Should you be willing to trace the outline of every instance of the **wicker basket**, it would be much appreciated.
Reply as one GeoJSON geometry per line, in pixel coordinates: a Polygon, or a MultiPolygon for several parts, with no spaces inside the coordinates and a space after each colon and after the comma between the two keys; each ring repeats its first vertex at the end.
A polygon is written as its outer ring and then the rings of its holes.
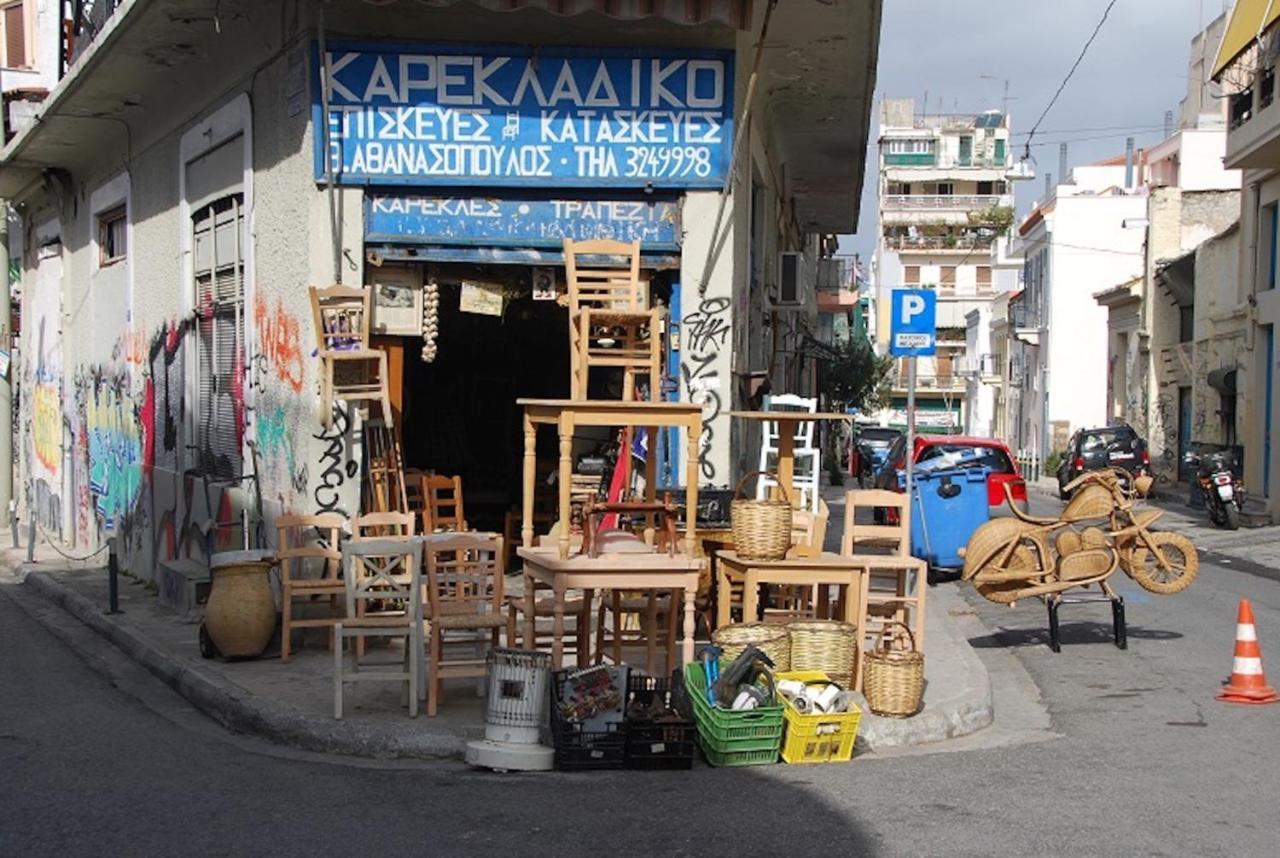
{"type": "Polygon", "coordinates": [[[803,620],[789,623],[786,627],[790,635],[791,647],[791,671],[819,671],[826,674],[830,679],[848,689],[852,689],[857,657],[857,627],[853,624],[832,620],[803,620]]]}
{"type": "Polygon", "coordinates": [[[750,499],[739,496],[747,480],[758,475],[777,476],[760,471],[745,474],[735,490],[735,496],[731,504],[730,516],[735,550],[738,556],[747,560],[782,560],[791,546],[792,534],[792,506],[785,487],[778,483],[781,498],[760,500],[750,499]]]}
{"type": "Polygon", "coordinates": [[[907,625],[894,621],[885,624],[884,634],[874,650],[866,653],[864,661],[863,691],[870,709],[876,715],[892,717],[911,717],[921,708],[924,685],[924,656],[915,649],[914,637],[907,625]],[[896,650],[891,647],[895,636],[890,630],[896,626],[903,630],[910,649],[896,650]]]}
{"type": "Polygon", "coordinates": [[[749,645],[754,645],[769,657],[774,663],[774,672],[791,670],[791,646],[790,635],[786,626],[774,624],[754,623],[728,625],[715,631],[711,636],[712,643],[723,650],[722,661],[730,662],[737,658],[749,645]]]}

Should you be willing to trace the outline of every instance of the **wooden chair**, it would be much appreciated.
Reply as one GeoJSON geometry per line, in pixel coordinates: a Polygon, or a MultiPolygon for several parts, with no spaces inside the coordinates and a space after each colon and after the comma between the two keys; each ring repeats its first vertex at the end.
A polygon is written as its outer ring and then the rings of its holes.
{"type": "MultiPolygon", "coordinates": [[[[292,628],[332,627],[344,617],[339,605],[346,591],[340,572],[340,533],[346,522],[342,516],[333,513],[318,515],[281,515],[276,521],[278,537],[276,555],[280,565],[282,618],[281,663],[287,663],[290,657],[292,628]],[[329,604],[328,616],[293,618],[294,600],[301,600],[304,606],[311,605],[316,597],[327,597],[329,604]],[[307,577],[308,565],[320,567],[319,576],[307,577]]],[[[331,632],[330,645],[334,642],[331,632]]]]}
{"type": "Polygon", "coordinates": [[[613,664],[623,664],[623,646],[645,646],[647,653],[647,668],[654,675],[658,674],[656,650],[662,646],[666,655],[666,675],[676,667],[676,642],[680,639],[677,632],[678,611],[672,608],[682,604],[676,593],[640,592],[614,590],[602,592],[597,618],[596,663],[602,662],[606,649],[611,649],[613,664]],[[608,621],[611,614],[612,626],[608,621]]]}
{"type": "Polygon", "coordinates": [[[410,537],[416,535],[416,519],[413,514],[402,512],[375,512],[354,516],[351,521],[352,539],[358,540],[391,536],[402,537],[410,537]]]}
{"type": "Polygon", "coordinates": [[[661,385],[661,310],[650,307],[648,289],[640,274],[640,242],[627,243],[610,240],[576,241],[564,239],[564,253],[568,284],[571,373],[570,398],[587,399],[589,371],[594,367],[617,367],[623,370],[623,400],[634,400],[636,375],[648,375],[650,399],[657,399],[661,385]],[[599,263],[601,257],[626,259],[625,267],[610,267],[599,263]]]}
{"type": "Polygon", "coordinates": [[[443,683],[446,678],[480,678],[486,676],[487,664],[483,653],[477,653],[471,658],[445,661],[445,632],[467,631],[488,634],[492,648],[499,647],[501,631],[507,626],[507,617],[503,609],[504,557],[502,537],[472,532],[437,534],[424,537],[424,549],[427,578],[428,673],[429,677],[428,715],[434,717],[443,694],[443,683]]]}
{"type": "Polygon", "coordinates": [[[841,553],[847,556],[857,556],[866,563],[869,573],[868,609],[860,635],[865,645],[876,640],[885,621],[895,620],[908,624],[914,636],[917,648],[923,651],[925,635],[924,618],[928,564],[910,555],[910,527],[906,494],[884,490],[854,490],[847,492],[841,553]],[[880,517],[886,520],[895,520],[897,524],[868,524],[858,522],[858,510],[870,511],[874,520],[876,511],[897,513],[880,517]]]}
{"type": "Polygon", "coordinates": [[[344,585],[347,616],[335,625],[335,719],[342,719],[344,683],[358,681],[392,681],[406,683],[410,716],[417,717],[424,648],[422,586],[419,561],[421,546],[419,538],[403,536],[347,540],[342,547],[344,585]],[[397,666],[393,663],[362,664],[363,650],[359,643],[372,636],[405,639],[403,663],[397,666]],[[355,639],[351,675],[345,675],[342,642],[348,638],[355,639]]]}
{"type": "Polygon", "coordinates": [[[464,532],[470,529],[466,521],[461,476],[426,475],[421,481],[424,500],[422,533],[427,534],[442,532],[464,532]]]}
{"type": "Polygon", "coordinates": [[[377,402],[381,408],[381,416],[389,430],[393,428],[393,418],[387,383],[389,378],[387,353],[370,346],[369,332],[371,317],[372,290],[368,287],[331,286],[324,289],[309,287],[318,346],[317,351],[322,363],[321,386],[321,416],[325,429],[330,425],[333,400],[338,399],[357,402],[377,402]]]}

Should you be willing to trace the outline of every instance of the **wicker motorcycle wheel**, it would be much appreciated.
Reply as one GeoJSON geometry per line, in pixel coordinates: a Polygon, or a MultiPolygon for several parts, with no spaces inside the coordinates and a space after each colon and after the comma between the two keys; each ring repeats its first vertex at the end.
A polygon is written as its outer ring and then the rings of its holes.
{"type": "Polygon", "coordinates": [[[1140,539],[1127,556],[1126,570],[1141,587],[1153,593],[1168,595],[1180,592],[1190,586],[1198,574],[1199,562],[1198,553],[1193,543],[1183,535],[1164,531],[1148,532],[1146,538],[1156,545],[1165,560],[1163,564],[1148,547],[1146,541],[1140,539]]]}

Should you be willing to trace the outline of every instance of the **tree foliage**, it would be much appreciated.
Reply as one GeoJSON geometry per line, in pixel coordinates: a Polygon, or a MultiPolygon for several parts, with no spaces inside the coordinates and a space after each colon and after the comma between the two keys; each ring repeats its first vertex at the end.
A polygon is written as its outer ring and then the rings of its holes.
{"type": "Polygon", "coordinates": [[[893,364],[892,357],[880,357],[875,354],[869,343],[858,337],[852,337],[836,347],[839,354],[838,358],[824,365],[821,380],[822,391],[831,401],[864,411],[881,407],[888,399],[890,384],[889,374],[893,364]]]}

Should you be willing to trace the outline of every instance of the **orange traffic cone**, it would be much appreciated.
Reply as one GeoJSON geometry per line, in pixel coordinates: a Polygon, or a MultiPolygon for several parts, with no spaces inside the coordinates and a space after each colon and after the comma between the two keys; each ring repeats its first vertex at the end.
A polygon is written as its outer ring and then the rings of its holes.
{"type": "Polygon", "coordinates": [[[1221,701],[1248,704],[1262,704],[1280,701],[1280,697],[1274,688],[1268,685],[1263,670],[1252,609],[1249,600],[1241,599],[1239,606],[1232,674],[1229,681],[1215,697],[1221,701]]]}

